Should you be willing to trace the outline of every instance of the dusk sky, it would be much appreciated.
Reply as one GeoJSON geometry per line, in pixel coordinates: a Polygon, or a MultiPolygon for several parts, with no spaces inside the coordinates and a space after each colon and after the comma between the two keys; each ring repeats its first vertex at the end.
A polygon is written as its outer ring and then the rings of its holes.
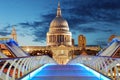
{"type": "MultiPolygon", "coordinates": [[[[62,12],[62,16],[68,21],[69,27],[72,34],[73,39],[75,39],[75,44],[78,44],[78,35],[82,34],[82,35],[86,36],[87,41],[87,45],[106,45],[109,37],[113,34],[120,36],[120,0],[59,0],[60,2],[62,12]]],[[[56,14],[57,7],[58,3],[58,0],[0,0],[0,37],[7,36],[9,37],[12,29],[12,26],[14,26],[17,32],[18,41],[19,45],[28,45],[45,46],[46,44],[46,32],[48,32],[50,22],[55,18],[56,14]]]]}

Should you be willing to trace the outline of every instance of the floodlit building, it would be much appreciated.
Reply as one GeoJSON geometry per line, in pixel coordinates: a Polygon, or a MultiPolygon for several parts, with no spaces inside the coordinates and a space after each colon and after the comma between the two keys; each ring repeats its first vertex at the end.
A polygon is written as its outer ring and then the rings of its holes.
{"type": "Polygon", "coordinates": [[[14,39],[17,43],[17,35],[15,27],[14,28],[13,26],[12,31],[10,36],[4,36],[0,38],[0,40],[5,41],[10,39],[14,39]]]}
{"type": "MultiPolygon", "coordinates": [[[[58,3],[57,14],[55,18],[51,21],[49,30],[46,35],[46,40],[47,46],[41,47],[43,46],[22,46],[22,50],[23,49],[30,52],[37,50],[38,50],[40,54],[43,52],[45,52],[42,54],[46,54],[44,53],[49,50],[51,53],[52,51],[52,56],[55,61],[60,64],[65,64],[71,59],[75,56],[73,55],[75,51],[85,49],[86,47],[86,40],[85,36],[81,35],[79,37],[79,42],[78,40],[79,46],[75,47],[77,46],[74,46],[74,39],[72,39],[72,34],[69,30],[69,26],[68,23],[62,16],[60,5],[60,3],[58,3]]],[[[83,55],[85,54],[85,51],[82,51],[83,55]]]]}
{"type": "Polygon", "coordinates": [[[14,39],[17,43],[17,35],[15,27],[13,27],[11,34],[11,38],[14,39]]]}
{"type": "Polygon", "coordinates": [[[47,34],[47,39],[46,37],[47,45],[48,46],[58,46],[63,45],[68,46],[72,46],[72,35],[70,31],[69,32],[69,27],[68,23],[62,16],[60,5],[60,3],[58,3],[57,14],[55,18],[54,18],[50,24],[49,32],[47,34]]]}
{"type": "Polygon", "coordinates": [[[78,46],[84,48],[86,47],[86,37],[83,35],[79,35],[78,38],[78,46]]]}

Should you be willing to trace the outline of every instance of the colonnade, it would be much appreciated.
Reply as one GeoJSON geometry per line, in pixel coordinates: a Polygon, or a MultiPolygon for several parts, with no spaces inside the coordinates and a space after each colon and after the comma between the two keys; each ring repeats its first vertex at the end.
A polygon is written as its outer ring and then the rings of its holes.
{"type": "Polygon", "coordinates": [[[48,42],[59,42],[57,43],[64,42],[62,43],[66,42],[70,42],[70,36],[68,35],[49,35],[49,39],[48,42]]]}

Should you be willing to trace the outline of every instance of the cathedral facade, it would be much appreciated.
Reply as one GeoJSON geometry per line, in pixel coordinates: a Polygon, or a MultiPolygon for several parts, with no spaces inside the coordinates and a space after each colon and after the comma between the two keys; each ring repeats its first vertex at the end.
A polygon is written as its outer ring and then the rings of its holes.
{"type": "MultiPolygon", "coordinates": [[[[43,54],[46,54],[47,50],[51,51],[52,55],[52,58],[59,64],[65,64],[70,60],[76,56],[75,54],[74,56],[75,51],[83,50],[81,49],[84,45],[84,48],[87,48],[85,47],[86,45],[86,40],[84,36],[80,36],[79,42],[80,46],[78,47],[74,46],[74,44],[73,44],[72,43],[72,34],[69,30],[69,26],[68,23],[62,16],[60,5],[60,3],[58,3],[57,14],[55,18],[51,21],[49,30],[46,35],[46,40],[47,46],[43,47],[41,46],[39,47],[35,46],[37,47],[33,46],[32,48],[32,46],[28,48],[28,46],[26,47],[22,46],[23,51],[24,50],[28,50],[29,49],[30,51],[41,50],[41,51],[44,50],[42,51],[46,53],[43,54]]],[[[74,43],[74,40],[73,42],[74,43]]]]}
{"type": "Polygon", "coordinates": [[[47,34],[46,43],[47,41],[47,46],[58,46],[62,45],[67,46],[72,46],[72,35],[70,31],[69,32],[69,27],[68,23],[62,16],[60,5],[60,3],[58,3],[57,15],[56,16],[52,21],[50,24],[49,32],[47,34]]]}

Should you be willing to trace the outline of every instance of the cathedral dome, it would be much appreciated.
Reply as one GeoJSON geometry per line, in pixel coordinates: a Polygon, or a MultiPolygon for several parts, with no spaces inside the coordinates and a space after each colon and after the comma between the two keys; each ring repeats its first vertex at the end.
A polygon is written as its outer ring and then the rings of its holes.
{"type": "Polygon", "coordinates": [[[69,30],[68,22],[63,18],[61,13],[60,4],[58,3],[57,16],[51,21],[50,26],[50,30],[48,30],[52,33],[55,32],[59,33],[58,32],[60,33],[61,32],[68,32],[69,30]]]}
{"type": "Polygon", "coordinates": [[[58,17],[57,15],[56,18],[54,18],[50,24],[50,28],[68,28],[68,23],[65,19],[60,16],[58,17]]]}

